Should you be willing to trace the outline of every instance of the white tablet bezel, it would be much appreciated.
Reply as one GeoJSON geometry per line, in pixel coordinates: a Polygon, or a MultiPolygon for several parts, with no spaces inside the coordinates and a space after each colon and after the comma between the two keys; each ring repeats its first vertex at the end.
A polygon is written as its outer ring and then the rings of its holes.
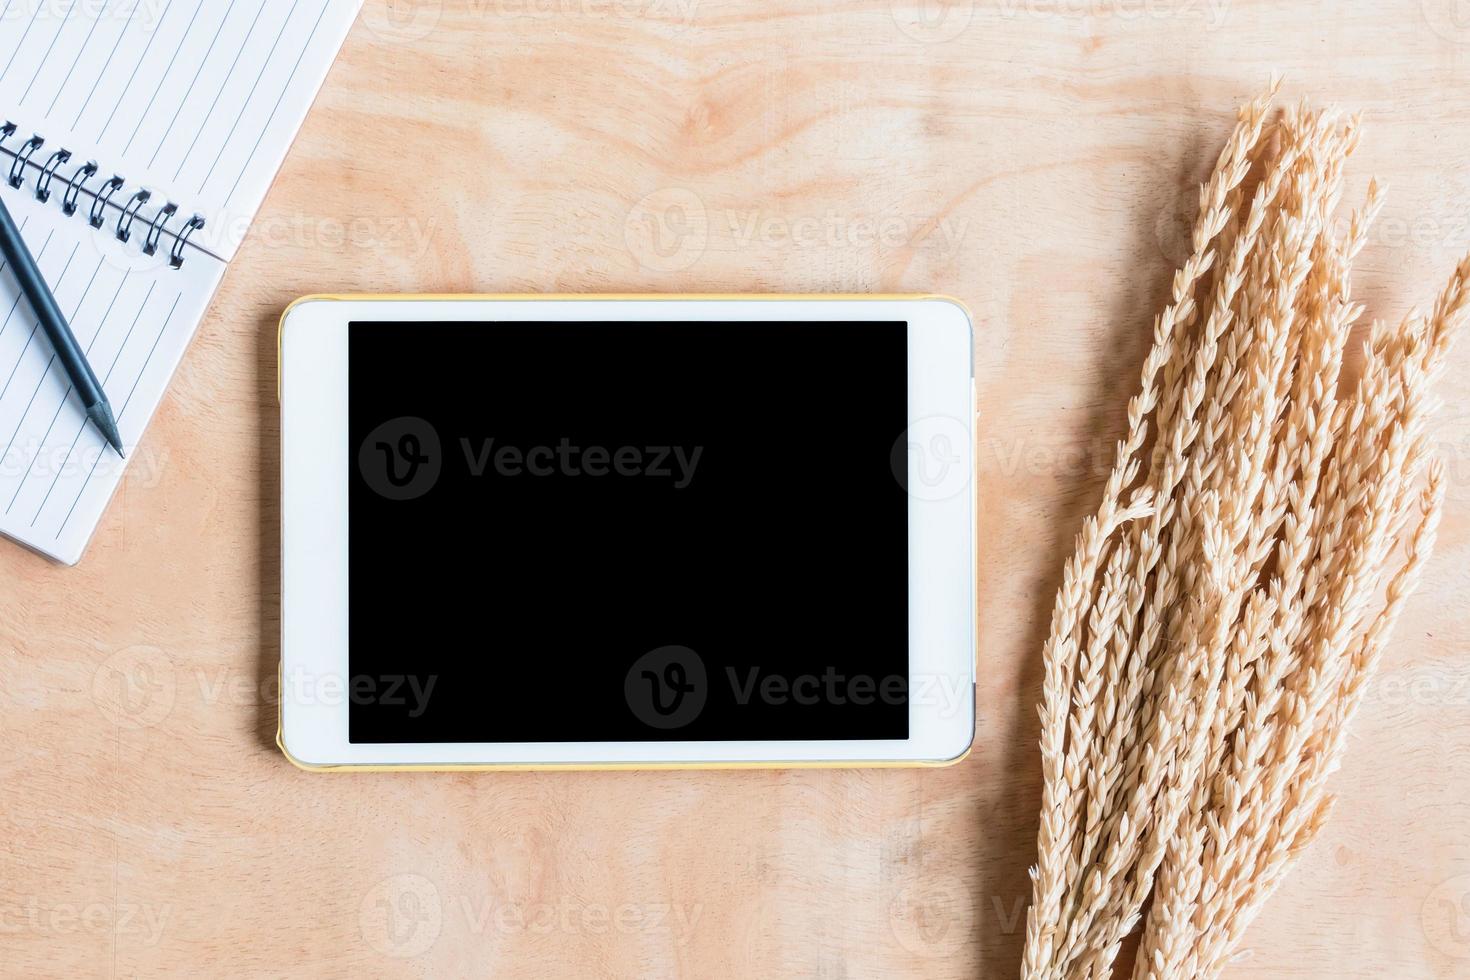
{"type": "Polygon", "coordinates": [[[282,571],[280,743],[288,758],[305,767],[530,767],[937,764],[955,761],[967,753],[974,734],[974,514],[972,327],[965,307],[946,297],[475,297],[323,297],[299,299],[282,317],[280,332],[282,571]],[[943,436],[949,464],[962,470],[929,493],[922,452],[909,452],[909,493],[910,737],[905,740],[726,741],[351,744],[347,739],[347,668],[348,480],[352,464],[347,435],[347,334],[350,321],[530,321],[623,321],[907,321],[909,442],[943,436]]]}

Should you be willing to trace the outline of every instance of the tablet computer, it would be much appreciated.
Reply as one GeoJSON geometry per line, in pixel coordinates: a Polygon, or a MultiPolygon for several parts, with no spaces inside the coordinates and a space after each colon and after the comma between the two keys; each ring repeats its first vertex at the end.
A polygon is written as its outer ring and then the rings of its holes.
{"type": "Polygon", "coordinates": [[[280,326],[282,617],[279,745],[293,762],[312,769],[946,764],[965,755],[973,739],[975,642],[972,327],[963,305],[943,297],[558,296],[307,296],[285,311],[280,326]]]}

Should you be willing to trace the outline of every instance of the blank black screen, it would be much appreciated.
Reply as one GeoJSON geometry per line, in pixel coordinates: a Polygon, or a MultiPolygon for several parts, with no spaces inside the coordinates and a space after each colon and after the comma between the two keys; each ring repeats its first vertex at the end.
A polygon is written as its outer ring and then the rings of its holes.
{"type": "Polygon", "coordinates": [[[349,520],[350,742],[902,739],[907,737],[907,497],[892,464],[907,418],[905,323],[354,323],[349,332],[349,520]]]}

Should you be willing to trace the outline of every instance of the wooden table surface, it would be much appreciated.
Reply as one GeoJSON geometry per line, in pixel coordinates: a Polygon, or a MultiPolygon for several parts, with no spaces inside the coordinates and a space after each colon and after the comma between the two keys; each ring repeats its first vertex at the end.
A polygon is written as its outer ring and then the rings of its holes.
{"type": "MultiPolygon", "coordinates": [[[[0,975],[254,976],[1011,977],[1017,974],[1037,816],[1039,652],[1063,558],[1096,497],[1195,196],[1239,103],[1280,69],[1287,92],[1367,110],[1368,135],[1351,168],[1351,196],[1375,173],[1390,184],[1389,203],[1356,272],[1360,294],[1385,317],[1427,301],[1470,241],[1470,16],[1457,0],[1287,3],[1227,0],[369,0],[80,567],[63,568],[0,542],[0,975]],[[312,291],[697,291],[942,291],[965,299],[978,318],[981,663],[976,748],[948,770],[313,776],[290,767],[274,747],[279,584],[275,321],[291,298],[312,291]]],[[[1440,438],[1452,478],[1442,543],[1403,619],[1334,785],[1342,800],[1329,827],[1249,934],[1229,977],[1470,977],[1470,340],[1444,380],[1440,438]]]]}

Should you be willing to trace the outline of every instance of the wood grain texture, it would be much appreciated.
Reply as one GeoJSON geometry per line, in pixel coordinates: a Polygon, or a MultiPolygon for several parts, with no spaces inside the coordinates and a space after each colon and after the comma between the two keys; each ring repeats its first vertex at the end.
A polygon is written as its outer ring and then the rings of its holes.
{"type": "MultiPolygon", "coordinates": [[[[369,0],[81,566],[62,569],[7,543],[0,550],[0,970],[8,975],[810,977],[1013,977],[1018,967],[1039,794],[1036,711],[1046,621],[1070,540],[1097,497],[1195,196],[1239,103],[1279,69],[1298,93],[1367,111],[1369,132],[1351,167],[1350,197],[1375,173],[1390,185],[1389,203],[1357,270],[1356,290],[1384,317],[1428,300],[1470,241],[1470,28],[1456,0],[1279,3],[1243,0],[369,0]],[[275,320],[292,297],[316,291],[610,291],[943,291],[965,299],[978,319],[981,664],[976,748],[966,763],[946,770],[325,776],[293,770],[273,747],[279,573],[275,320]]],[[[1470,399],[1470,348],[1463,343],[1445,380],[1440,435],[1452,479],[1441,545],[1405,615],[1333,787],[1342,798],[1330,826],[1248,936],[1230,977],[1470,977],[1470,399]]]]}

